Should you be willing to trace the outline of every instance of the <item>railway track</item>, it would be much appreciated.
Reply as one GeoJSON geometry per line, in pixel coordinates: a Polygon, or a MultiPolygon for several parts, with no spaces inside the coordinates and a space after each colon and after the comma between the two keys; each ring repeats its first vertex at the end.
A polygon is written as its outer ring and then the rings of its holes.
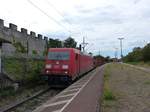
{"type": "Polygon", "coordinates": [[[54,96],[60,92],[61,91],[63,90],[60,89],[55,90],[57,89],[55,89],[47,88],[45,89],[40,91],[29,97],[25,99],[23,99],[19,101],[12,104],[8,105],[5,107],[1,109],[0,108],[0,112],[30,112],[40,105],[41,104],[54,96]]]}
{"type": "MultiPolygon", "coordinates": [[[[43,103],[50,99],[56,95],[64,89],[58,89],[50,88],[51,87],[44,89],[29,97],[25,99],[23,99],[19,101],[12,104],[8,105],[3,108],[0,109],[0,112],[32,112],[32,111],[43,103]]],[[[93,71],[95,68],[85,73],[80,77],[73,82],[75,82],[80,79],[88,73],[93,71]]]]}

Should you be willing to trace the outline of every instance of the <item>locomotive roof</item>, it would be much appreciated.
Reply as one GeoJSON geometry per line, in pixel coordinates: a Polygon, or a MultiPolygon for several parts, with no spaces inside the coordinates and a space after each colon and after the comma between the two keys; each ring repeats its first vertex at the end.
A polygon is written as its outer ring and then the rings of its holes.
{"type": "MultiPolygon", "coordinates": [[[[71,50],[76,48],[48,48],[50,49],[54,49],[63,50],[61,49],[67,50],[71,50]]],[[[78,50],[77,48],[76,50],[78,50]]]]}
{"type": "Polygon", "coordinates": [[[81,51],[77,49],[73,48],[49,48],[49,50],[73,50],[77,53],[80,53],[81,51]]]}
{"type": "Polygon", "coordinates": [[[74,50],[75,52],[76,53],[85,55],[90,56],[91,56],[91,55],[85,52],[81,52],[80,50],[73,48],[49,48],[49,50],[74,50]]]}

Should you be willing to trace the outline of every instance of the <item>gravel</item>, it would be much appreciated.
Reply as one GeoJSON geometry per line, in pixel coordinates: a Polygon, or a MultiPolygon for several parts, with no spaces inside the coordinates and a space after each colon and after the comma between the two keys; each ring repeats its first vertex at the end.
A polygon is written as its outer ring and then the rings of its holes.
{"type": "Polygon", "coordinates": [[[41,90],[45,90],[44,89],[49,87],[46,85],[39,85],[33,88],[23,88],[17,91],[12,95],[10,94],[9,96],[1,98],[0,104],[0,108],[2,108],[8,105],[13,104],[15,103],[13,102],[17,102],[21,100],[22,99],[26,99],[26,98],[31,96],[37,92],[41,90]]]}

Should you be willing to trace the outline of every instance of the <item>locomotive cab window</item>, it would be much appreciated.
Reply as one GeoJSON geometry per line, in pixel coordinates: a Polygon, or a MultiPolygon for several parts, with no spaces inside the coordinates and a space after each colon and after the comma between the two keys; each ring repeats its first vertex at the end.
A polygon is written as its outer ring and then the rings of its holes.
{"type": "Polygon", "coordinates": [[[70,55],[69,52],[66,51],[62,52],[63,51],[59,52],[58,51],[56,52],[49,52],[48,55],[48,59],[53,60],[69,60],[70,55]]]}

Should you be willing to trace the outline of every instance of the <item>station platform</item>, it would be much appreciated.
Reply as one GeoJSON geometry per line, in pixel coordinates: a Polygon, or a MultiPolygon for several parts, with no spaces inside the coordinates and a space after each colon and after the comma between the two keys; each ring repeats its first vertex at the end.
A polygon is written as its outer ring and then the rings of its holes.
{"type": "Polygon", "coordinates": [[[103,83],[103,66],[99,67],[98,67],[86,75],[76,82],[71,85],[67,88],[61,92],[53,98],[49,100],[45,103],[39,107],[34,110],[33,112],[100,112],[100,99],[102,95],[103,83]]]}

